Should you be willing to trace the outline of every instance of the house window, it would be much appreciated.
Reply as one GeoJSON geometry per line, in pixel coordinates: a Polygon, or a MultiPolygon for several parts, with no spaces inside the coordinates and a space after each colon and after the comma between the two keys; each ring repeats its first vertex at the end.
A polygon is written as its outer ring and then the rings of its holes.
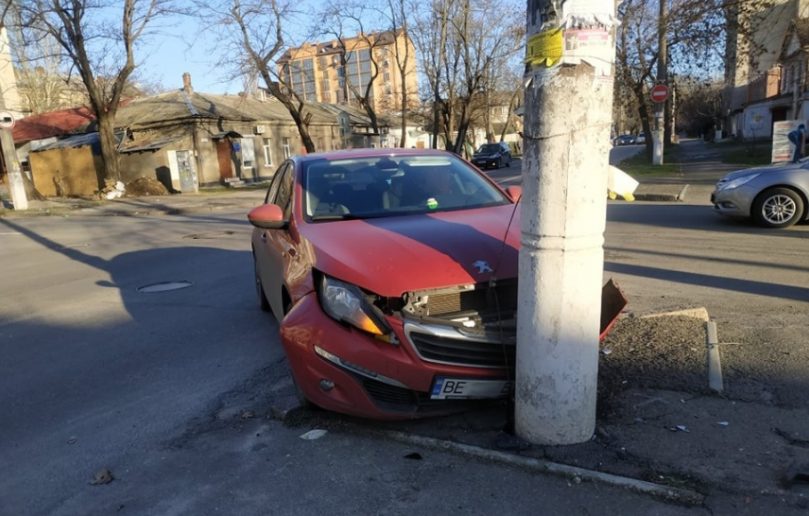
{"type": "Polygon", "coordinates": [[[272,167],[272,140],[269,138],[265,138],[263,142],[264,166],[267,167],[272,167]]]}
{"type": "Polygon", "coordinates": [[[249,167],[253,167],[255,161],[254,142],[252,138],[241,138],[242,167],[246,168],[249,167]]]}
{"type": "Polygon", "coordinates": [[[289,138],[283,138],[282,141],[282,146],[284,157],[284,159],[289,159],[291,154],[290,151],[290,147],[289,138]]]}

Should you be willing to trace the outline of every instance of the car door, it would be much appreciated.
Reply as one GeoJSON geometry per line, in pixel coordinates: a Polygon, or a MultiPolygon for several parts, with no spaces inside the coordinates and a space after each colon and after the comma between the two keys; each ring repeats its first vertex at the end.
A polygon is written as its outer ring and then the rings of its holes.
{"type": "MultiPolygon", "coordinates": [[[[255,249],[259,273],[266,296],[273,312],[279,320],[283,318],[284,310],[282,294],[284,263],[286,248],[285,242],[288,238],[287,229],[274,230],[266,229],[256,229],[259,233],[255,243],[255,249]]],[[[285,218],[289,219],[291,212],[291,197],[293,181],[293,167],[291,162],[285,162],[278,170],[271,184],[264,203],[277,204],[284,210],[285,218]]]]}

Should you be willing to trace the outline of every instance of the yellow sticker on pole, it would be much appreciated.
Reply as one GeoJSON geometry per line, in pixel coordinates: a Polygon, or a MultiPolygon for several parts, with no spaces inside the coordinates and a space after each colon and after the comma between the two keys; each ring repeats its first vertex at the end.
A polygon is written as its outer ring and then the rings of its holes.
{"type": "Polygon", "coordinates": [[[563,55],[564,41],[564,32],[562,28],[555,28],[540,32],[530,37],[527,42],[526,57],[525,62],[531,65],[551,67],[561,59],[563,55]]]}

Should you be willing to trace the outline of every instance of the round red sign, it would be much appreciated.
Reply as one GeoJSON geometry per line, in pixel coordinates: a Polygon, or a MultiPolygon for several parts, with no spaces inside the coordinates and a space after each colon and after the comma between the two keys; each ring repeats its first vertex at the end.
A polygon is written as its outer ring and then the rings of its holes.
{"type": "Polygon", "coordinates": [[[668,96],[668,87],[662,84],[657,84],[652,88],[650,96],[652,101],[656,103],[660,103],[665,102],[668,96]]]}

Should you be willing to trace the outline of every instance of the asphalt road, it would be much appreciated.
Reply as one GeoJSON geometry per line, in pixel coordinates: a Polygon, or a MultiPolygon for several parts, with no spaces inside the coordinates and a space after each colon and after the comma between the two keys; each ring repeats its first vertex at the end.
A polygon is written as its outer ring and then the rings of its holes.
{"type": "MultiPolygon", "coordinates": [[[[272,513],[399,514],[430,510],[449,514],[536,513],[684,514],[691,511],[618,490],[587,484],[569,485],[565,481],[347,433],[330,433],[315,442],[297,438],[309,428],[285,427],[275,421],[252,417],[286,378],[274,322],[255,308],[247,226],[239,209],[213,215],[150,217],[48,217],[0,219],[0,408],[0,469],[0,514],[261,514],[272,513]],[[163,293],[140,293],[137,288],[166,281],[188,281],[189,288],[163,293]],[[107,485],[90,485],[94,473],[108,467],[117,479],[107,485]],[[416,450],[424,460],[404,458],[416,450]]],[[[706,206],[638,204],[610,204],[606,246],[606,271],[621,282],[637,312],[703,305],[720,321],[720,335],[739,330],[738,338],[756,337],[736,365],[764,375],[778,371],[762,363],[791,351],[785,373],[806,390],[805,352],[798,346],[809,328],[809,266],[809,225],[772,233],[716,218],[706,206]]],[[[751,385],[749,396],[764,395],[751,385]]],[[[777,389],[770,396],[786,395],[777,389]]]]}

